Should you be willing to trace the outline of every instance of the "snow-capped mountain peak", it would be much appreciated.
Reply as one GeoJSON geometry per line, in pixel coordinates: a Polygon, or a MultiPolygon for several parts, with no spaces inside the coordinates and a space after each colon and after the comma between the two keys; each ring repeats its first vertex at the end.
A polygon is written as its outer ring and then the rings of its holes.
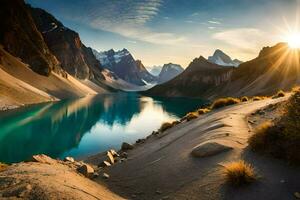
{"type": "Polygon", "coordinates": [[[229,66],[233,67],[231,66],[237,67],[243,62],[237,59],[232,60],[231,57],[226,54],[222,51],[218,49],[214,52],[213,56],[209,56],[208,59],[209,62],[217,64],[222,66],[226,66],[231,67],[229,66]]]}

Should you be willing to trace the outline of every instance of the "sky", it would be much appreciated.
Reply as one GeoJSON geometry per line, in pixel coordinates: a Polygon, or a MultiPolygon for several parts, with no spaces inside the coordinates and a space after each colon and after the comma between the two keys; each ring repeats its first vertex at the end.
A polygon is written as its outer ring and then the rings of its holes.
{"type": "Polygon", "coordinates": [[[26,0],[31,6],[42,8],[51,13],[67,27],[79,33],[83,43],[99,51],[103,51],[111,49],[117,50],[126,48],[133,54],[134,58],[142,60],[143,64],[148,67],[165,64],[170,62],[179,64],[185,67],[195,58],[201,55],[205,57],[212,55],[215,49],[220,49],[232,57],[245,61],[249,60],[257,56],[262,47],[274,45],[283,40],[283,36],[289,28],[297,27],[298,23],[297,18],[300,4],[300,0],[26,0]]]}

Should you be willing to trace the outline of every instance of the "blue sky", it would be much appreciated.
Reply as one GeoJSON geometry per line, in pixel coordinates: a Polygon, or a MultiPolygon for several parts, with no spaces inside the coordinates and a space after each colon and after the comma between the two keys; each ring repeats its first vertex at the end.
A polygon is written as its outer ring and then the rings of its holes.
{"type": "Polygon", "coordinates": [[[294,27],[297,22],[297,14],[300,1],[294,0],[64,0],[25,0],[33,6],[42,8],[48,11],[61,21],[66,26],[78,32],[84,44],[100,51],[107,50],[112,48],[116,50],[126,48],[131,51],[136,59],[141,59],[146,66],[159,65],[170,62],[181,64],[185,68],[192,59],[201,55],[206,57],[210,55],[218,48],[228,53],[231,57],[240,59],[245,61],[255,57],[263,46],[272,45],[280,41],[288,26],[294,27]]]}

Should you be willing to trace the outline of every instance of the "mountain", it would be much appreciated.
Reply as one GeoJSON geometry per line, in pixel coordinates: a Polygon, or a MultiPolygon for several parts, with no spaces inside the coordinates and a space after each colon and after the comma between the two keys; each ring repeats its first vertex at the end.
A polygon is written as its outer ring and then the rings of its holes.
{"type": "Polygon", "coordinates": [[[159,74],[158,79],[158,83],[160,84],[168,81],[172,79],[184,71],[184,70],[181,66],[177,64],[170,63],[168,64],[164,64],[160,73],[159,74]]]}
{"type": "Polygon", "coordinates": [[[149,71],[152,75],[157,76],[159,75],[161,71],[163,66],[154,66],[147,68],[151,71],[149,71]]]}
{"type": "Polygon", "coordinates": [[[36,72],[42,75],[49,75],[53,70],[58,72],[60,68],[59,63],[55,56],[51,53],[48,47],[45,43],[43,38],[41,34],[38,30],[32,17],[25,4],[23,0],[3,0],[1,6],[0,11],[0,16],[2,20],[0,30],[0,42],[8,52],[17,57],[21,58],[24,62],[28,63],[31,69],[36,72]]]}
{"type": "Polygon", "coordinates": [[[209,61],[216,64],[223,66],[232,66],[237,67],[243,62],[237,59],[232,60],[229,56],[222,51],[218,49],[214,52],[213,56],[209,56],[208,58],[208,62],[209,61]]]}
{"type": "Polygon", "coordinates": [[[158,85],[145,92],[145,94],[159,96],[174,96],[197,97],[212,99],[224,96],[233,96],[238,97],[243,96],[266,95],[271,95],[275,93],[280,89],[287,90],[300,83],[300,79],[299,75],[300,69],[300,62],[299,58],[300,54],[300,50],[291,50],[286,43],[280,43],[272,47],[264,47],[255,59],[242,63],[238,68],[230,67],[225,67],[211,63],[202,57],[193,60],[185,71],[170,81],[160,85],[158,85]]]}
{"type": "Polygon", "coordinates": [[[93,50],[93,52],[96,57],[104,67],[111,71],[115,74],[120,78],[129,83],[134,84],[140,86],[151,84],[155,82],[156,81],[156,77],[149,73],[140,60],[135,60],[128,50],[126,49],[121,50],[115,52],[112,48],[111,50],[103,52],[99,52],[95,50],[93,50]]]}
{"type": "Polygon", "coordinates": [[[91,48],[85,46],[81,41],[80,37],[78,33],[66,27],[59,21],[53,16],[44,10],[39,8],[33,8],[28,6],[39,31],[41,32],[46,43],[52,52],[60,62],[63,69],[73,76],[80,79],[89,79],[101,85],[102,80],[104,80],[102,73],[103,68],[102,67],[94,55],[91,48]]]}
{"type": "Polygon", "coordinates": [[[165,83],[156,86],[145,92],[145,94],[157,96],[178,96],[194,97],[199,96],[204,93],[208,92],[208,89],[220,85],[229,80],[234,67],[225,67],[217,65],[206,60],[204,57],[200,56],[199,58],[194,59],[184,71],[180,74],[171,80],[165,83]]]}

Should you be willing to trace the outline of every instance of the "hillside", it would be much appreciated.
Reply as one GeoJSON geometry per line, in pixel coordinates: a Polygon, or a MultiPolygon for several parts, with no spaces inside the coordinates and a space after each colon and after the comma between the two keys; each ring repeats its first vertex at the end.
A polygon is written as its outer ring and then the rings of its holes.
{"type": "Polygon", "coordinates": [[[246,95],[250,96],[257,95],[269,95],[273,94],[280,89],[287,90],[291,88],[300,82],[299,71],[299,50],[293,50],[289,49],[288,45],[284,43],[280,43],[272,47],[266,47],[261,50],[257,58],[243,63],[237,68],[226,68],[210,63],[203,57],[194,60],[185,71],[174,79],[164,84],[156,86],[146,92],[145,94],[161,96],[181,96],[194,97],[209,98],[211,99],[222,96],[242,96],[246,95]]]}
{"type": "Polygon", "coordinates": [[[98,86],[92,89],[75,78],[68,74],[66,78],[59,75],[54,72],[52,72],[47,76],[40,75],[31,70],[28,65],[23,63],[17,58],[9,54],[1,46],[0,51],[0,110],[13,108],[27,104],[31,104],[44,102],[68,98],[75,98],[107,92],[106,90],[98,86]]]}
{"type": "Polygon", "coordinates": [[[43,38],[41,34],[38,30],[30,13],[27,9],[23,1],[24,0],[15,0],[13,1],[7,0],[2,1],[0,16],[2,20],[0,31],[0,42],[6,50],[15,56],[21,58],[24,62],[29,64],[31,69],[36,72],[43,75],[49,75],[52,70],[58,71],[60,69],[58,60],[56,58],[50,51],[48,47],[45,43],[43,38]]]}

